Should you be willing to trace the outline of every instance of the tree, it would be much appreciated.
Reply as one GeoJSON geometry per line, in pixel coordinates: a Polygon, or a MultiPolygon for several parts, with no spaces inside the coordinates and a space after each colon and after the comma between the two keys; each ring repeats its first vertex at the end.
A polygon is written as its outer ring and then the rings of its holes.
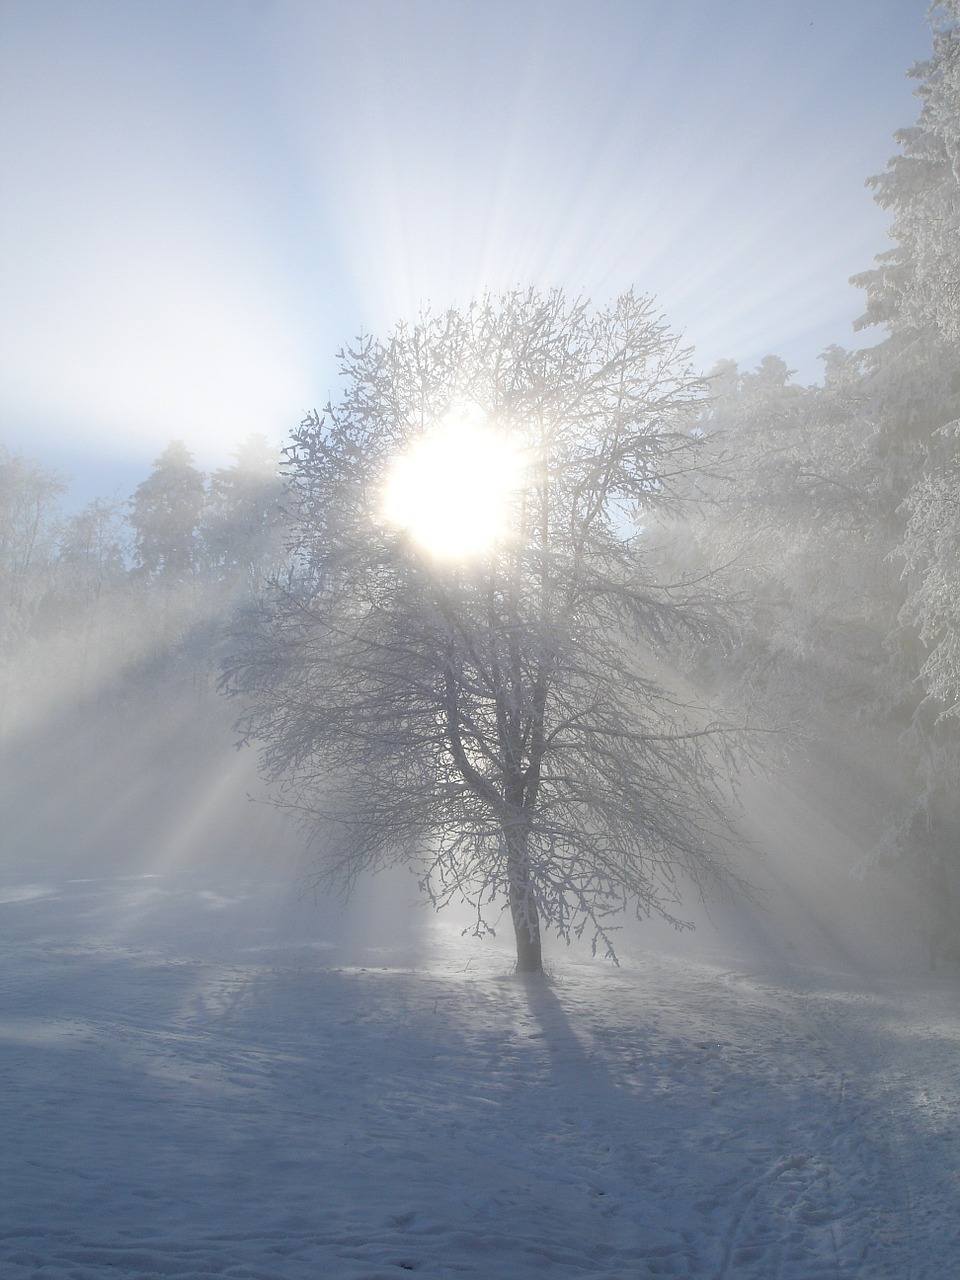
{"type": "Polygon", "coordinates": [[[271,445],[263,435],[251,435],[236,451],[234,465],[213,472],[203,522],[202,537],[205,561],[210,571],[217,575],[228,596],[248,597],[256,592],[281,558],[284,533],[283,493],[279,448],[271,445]]]}
{"type": "Polygon", "coordinates": [[[897,417],[901,432],[906,429],[913,446],[907,491],[901,495],[902,535],[895,554],[903,566],[907,591],[899,621],[919,639],[921,684],[946,715],[955,715],[960,704],[960,655],[955,634],[960,608],[956,553],[960,531],[960,472],[957,465],[958,416],[960,412],[960,0],[948,0],[932,8],[933,57],[912,69],[922,107],[916,125],[897,134],[901,152],[888,163],[887,172],[870,180],[878,203],[895,214],[891,232],[897,246],[879,257],[877,267],[854,278],[867,292],[868,306],[860,325],[884,324],[889,336],[875,350],[874,363],[894,386],[901,409],[897,417]]]}
{"type": "Polygon", "coordinates": [[[960,605],[956,555],[960,539],[960,470],[957,465],[958,416],[960,412],[960,59],[960,1],[946,0],[929,10],[934,44],[931,58],[911,69],[922,106],[915,125],[896,134],[900,149],[883,174],[870,180],[878,204],[892,211],[895,247],[878,258],[876,268],[853,278],[867,293],[867,309],[858,326],[884,325],[887,336],[864,356],[864,384],[869,390],[893,490],[898,500],[888,555],[902,576],[887,645],[901,690],[901,749],[913,765],[913,800],[891,830],[890,851],[907,855],[929,880],[939,919],[934,952],[960,954],[960,871],[956,845],[960,836],[960,740],[957,733],[957,698],[960,691],[960,659],[955,638],[960,605]]]}
{"type": "Polygon", "coordinates": [[[77,700],[85,693],[92,694],[99,704],[117,678],[117,671],[127,647],[119,638],[129,633],[133,622],[128,584],[129,529],[119,504],[97,498],[80,511],[60,522],[52,586],[43,603],[42,613],[49,650],[47,661],[54,664],[62,680],[70,673],[77,700]]]}
{"type": "Polygon", "coordinates": [[[877,698],[878,671],[887,658],[883,643],[896,619],[897,570],[886,560],[892,547],[891,523],[902,495],[896,497],[864,382],[861,359],[836,347],[825,353],[825,385],[797,386],[783,361],[768,355],[754,372],[741,372],[732,361],[721,362],[709,377],[710,394],[699,420],[705,438],[728,459],[728,471],[717,484],[717,502],[688,524],[694,540],[692,563],[702,562],[711,555],[728,564],[732,587],[749,601],[739,647],[730,672],[751,694],[777,704],[780,717],[805,722],[809,731],[825,711],[843,721],[856,715],[877,698]]]}
{"type": "Polygon", "coordinates": [[[676,338],[662,325],[649,301],[627,294],[603,311],[532,291],[502,296],[397,328],[384,343],[366,337],[340,355],[347,388],[341,404],[305,418],[286,455],[294,534],[289,569],[267,611],[241,633],[225,674],[226,687],[248,701],[240,725],[245,740],[258,740],[265,774],[312,829],[324,855],[319,876],[351,885],[359,873],[397,862],[413,863],[436,906],[462,899],[475,909],[477,933],[491,927],[496,903],[509,905],[520,972],[541,970],[541,921],[567,939],[588,929],[613,957],[609,918],[625,906],[673,919],[685,877],[700,889],[736,881],[726,851],[727,771],[738,748],[737,730],[672,679],[681,647],[722,643],[726,622],[707,581],[663,580],[656,521],[676,515],[698,472],[694,411],[701,389],[676,338]],[[448,524],[427,550],[413,515],[399,519],[385,486],[434,441],[465,468],[451,480],[429,475],[414,506],[434,504],[436,486],[454,483],[457,492],[439,494],[448,524]],[[499,516],[486,540],[470,547],[456,514],[476,504],[486,458],[514,476],[500,491],[499,516]]]}
{"type": "Polygon", "coordinates": [[[4,728],[12,688],[10,664],[21,649],[35,622],[38,609],[50,582],[50,564],[57,502],[66,487],[60,476],[37,463],[0,447],[0,731],[4,728]]]}
{"type": "Polygon", "coordinates": [[[957,293],[960,203],[960,3],[933,9],[934,58],[914,69],[923,106],[916,127],[897,134],[901,152],[871,184],[881,206],[892,211],[895,247],[853,281],[866,291],[866,311],[855,327],[885,326],[884,338],[861,352],[827,351],[824,385],[798,388],[776,377],[778,363],[768,358],[755,374],[739,374],[734,365],[718,371],[702,428],[732,453],[737,482],[725,497],[724,520],[707,522],[701,536],[738,563],[738,579],[753,601],[747,642],[738,655],[739,674],[803,720],[811,742],[830,744],[831,755],[869,764],[884,779],[869,862],[902,861],[914,884],[927,887],[932,955],[955,950],[960,908],[960,866],[958,862],[960,747],[954,715],[960,684],[956,628],[960,607],[956,549],[960,546],[960,477],[956,462],[956,420],[960,407],[960,300],[957,293]]]}
{"type": "Polygon", "coordinates": [[[104,594],[121,588],[127,573],[126,562],[129,549],[118,506],[103,499],[96,499],[62,523],[59,531],[56,564],[58,582],[57,593],[64,607],[78,610],[96,606],[104,594]]]}
{"type": "Polygon", "coordinates": [[[958,445],[960,422],[954,422],[943,429],[943,438],[953,454],[940,469],[931,469],[913,488],[904,507],[909,519],[897,553],[904,563],[904,574],[914,584],[901,611],[901,621],[915,628],[923,649],[920,676],[928,695],[939,705],[941,717],[960,717],[960,588],[956,579],[960,560],[960,466],[958,445]]]}
{"type": "Polygon", "coordinates": [[[891,234],[896,246],[877,258],[878,267],[853,279],[868,291],[868,308],[859,325],[888,324],[895,332],[908,328],[917,333],[933,328],[956,349],[960,342],[960,0],[938,0],[929,11],[934,44],[932,58],[911,68],[910,75],[920,83],[916,92],[922,104],[916,124],[895,134],[901,152],[890,160],[885,173],[868,179],[879,205],[894,212],[891,234]]]}
{"type": "Polygon", "coordinates": [[[130,585],[138,589],[138,599],[130,614],[135,622],[129,633],[139,632],[135,644],[143,674],[161,675],[164,667],[185,663],[193,668],[193,649],[209,650],[209,613],[202,570],[200,529],[205,498],[205,475],[193,464],[193,457],[182,442],[173,440],[156,460],[149,476],[136,489],[130,503],[130,522],[134,535],[134,568],[130,585]]]}
{"type": "Polygon", "coordinates": [[[13,649],[26,631],[46,587],[53,539],[57,501],[67,487],[59,475],[0,446],[0,651],[13,649]]]}
{"type": "Polygon", "coordinates": [[[156,460],[151,474],[137,487],[131,503],[131,523],[134,531],[136,563],[143,574],[171,585],[188,580],[197,570],[198,532],[204,500],[204,476],[193,464],[193,458],[182,442],[173,440],[156,460]]]}

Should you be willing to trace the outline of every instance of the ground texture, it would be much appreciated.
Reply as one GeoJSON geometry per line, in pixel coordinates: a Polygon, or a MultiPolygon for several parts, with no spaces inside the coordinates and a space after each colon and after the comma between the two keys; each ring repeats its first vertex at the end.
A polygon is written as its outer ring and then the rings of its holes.
{"type": "Polygon", "coordinates": [[[10,1280],[240,1277],[244,1280],[380,1280],[387,1277],[703,1277],[748,1280],[939,1280],[960,1275],[960,994],[950,981],[877,979],[809,965],[764,967],[637,950],[618,969],[571,954],[561,956],[549,985],[510,977],[506,953],[438,926],[417,950],[367,947],[363,954],[250,925],[253,891],[155,877],[0,887],[0,1275],[10,1280]]]}

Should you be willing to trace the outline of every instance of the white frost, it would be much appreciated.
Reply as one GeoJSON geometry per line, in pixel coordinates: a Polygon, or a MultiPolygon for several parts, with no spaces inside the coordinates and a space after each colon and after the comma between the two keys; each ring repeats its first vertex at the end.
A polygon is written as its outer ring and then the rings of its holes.
{"type": "Polygon", "coordinates": [[[434,922],[428,949],[349,950],[308,940],[309,912],[277,914],[279,893],[257,885],[258,916],[241,886],[172,874],[138,914],[124,916],[132,885],[119,879],[51,884],[43,897],[2,892],[0,1272],[7,1280],[233,1276],[261,1280],[372,1280],[409,1274],[442,1277],[736,1277],[740,1280],[947,1277],[958,1268],[960,1000],[953,985],[934,980],[921,987],[803,966],[792,970],[634,949],[619,970],[565,952],[549,987],[508,977],[509,954],[434,922]]]}

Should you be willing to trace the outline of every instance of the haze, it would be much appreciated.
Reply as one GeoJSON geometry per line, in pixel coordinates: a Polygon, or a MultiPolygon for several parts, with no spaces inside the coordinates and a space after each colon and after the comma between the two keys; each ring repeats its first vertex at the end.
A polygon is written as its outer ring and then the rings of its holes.
{"type": "Polygon", "coordinates": [[[960,1178],[957,972],[960,965],[958,303],[960,0],[948,0],[922,120],[907,69],[932,51],[922,0],[596,0],[0,0],[0,1272],[11,1280],[421,1277],[738,1280],[937,1280],[957,1273],[960,1178]],[[447,312],[485,296],[486,346],[447,312]],[[340,857],[340,895],[317,874],[329,851],[340,857]],[[864,180],[887,171],[881,211],[864,180]],[[694,352],[679,361],[660,315],[694,352]],[[529,926],[542,906],[545,966],[529,926]],[[895,243],[897,271],[870,268],[895,243]],[[853,332],[866,306],[884,324],[853,332]]]}
{"type": "Polygon", "coordinates": [[[706,368],[722,356],[749,364],[773,350],[811,379],[827,343],[847,341],[861,302],[845,281],[884,247],[885,222],[862,183],[886,164],[893,132],[915,114],[905,68],[929,51],[922,4],[897,0],[826,0],[804,4],[502,3],[175,3],[39,0],[3,4],[0,133],[4,193],[0,213],[0,434],[6,443],[75,477],[74,500],[131,489],[170,437],[183,438],[203,466],[220,465],[251,430],[282,440],[304,413],[337,393],[335,351],[359,331],[378,332],[427,303],[439,308],[517,284],[557,285],[603,300],[631,286],[655,295],[706,368]]]}

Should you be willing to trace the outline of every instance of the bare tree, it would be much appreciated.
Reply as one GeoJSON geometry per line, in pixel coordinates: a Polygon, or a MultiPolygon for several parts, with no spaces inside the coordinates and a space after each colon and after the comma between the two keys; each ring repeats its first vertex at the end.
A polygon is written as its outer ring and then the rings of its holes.
{"type": "Polygon", "coordinates": [[[385,343],[365,338],[340,355],[347,388],[341,404],[306,418],[286,452],[295,531],[289,572],[268,607],[241,630],[225,673],[225,687],[247,700],[241,732],[261,746],[263,769],[323,845],[319,875],[350,886],[360,873],[398,862],[414,863],[436,905],[463,899],[475,908],[478,933],[492,926],[499,902],[510,905],[520,971],[541,971],[541,920],[567,939],[586,930],[613,956],[609,921],[626,906],[674,919],[685,878],[702,891],[735,878],[725,857],[726,783],[738,733],[709,709],[678,693],[671,672],[682,647],[718,642],[725,624],[708,582],[665,581],[655,521],[675,514],[694,489],[699,446],[692,413],[702,391],[684,352],[648,302],[629,293],[604,310],[534,291],[507,295],[397,328],[385,343]],[[415,522],[390,515],[389,479],[441,422],[453,437],[479,431],[491,458],[511,447],[518,462],[495,529],[483,544],[464,550],[457,538],[457,510],[474,502],[483,479],[466,459],[452,498],[438,473],[423,483],[418,501],[442,503],[450,533],[424,545],[415,522]]]}

